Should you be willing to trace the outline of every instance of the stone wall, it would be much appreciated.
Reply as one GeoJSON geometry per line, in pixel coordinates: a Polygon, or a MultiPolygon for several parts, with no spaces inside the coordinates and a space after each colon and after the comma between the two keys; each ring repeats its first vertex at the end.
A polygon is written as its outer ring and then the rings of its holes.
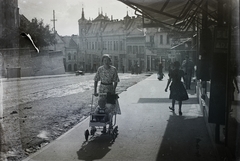
{"type": "Polygon", "coordinates": [[[50,51],[42,51],[39,53],[37,53],[28,49],[6,49],[4,50],[0,50],[0,75],[3,77],[7,77],[7,76],[11,77],[13,76],[9,75],[9,71],[13,69],[19,69],[21,77],[38,76],[45,75],[49,75],[64,74],[65,72],[64,66],[63,63],[63,53],[60,51],[48,52],[50,51]]]}

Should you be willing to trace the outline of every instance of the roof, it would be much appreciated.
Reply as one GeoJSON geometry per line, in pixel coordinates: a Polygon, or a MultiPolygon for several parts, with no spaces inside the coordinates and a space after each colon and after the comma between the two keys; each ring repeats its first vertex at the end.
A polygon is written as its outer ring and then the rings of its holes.
{"type": "Polygon", "coordinates": [[[62,40],[64,41],[66,46],[64,47],[71,48],[77,48],[78,47],[77,42],[73,39],[76,39],[72,36],[62,36],[62,40]]]}
{"type": "MultiPolygon", "coordinates": [[[[125,4],[129,6],[135,10],[135,14],[140,15],[142,16],[143,20],[143,27],[161,27],[178,30],[179,31],[187,31],[192,25],[192,21],[193,23],[195,19],[201,12],[205,12],[202,5],[204,0],[118,0],[125,4]]],[[[216,20],[217,2],[217,0],[210,0],[212,1],[208,1],[208,9],[207,13],[211,18],[216,20]]]]}
{"type": "Polygon", "coordinates": [[[102,20],[109,21],[110,19],[108,17],[103,15],[104,14],[99,14],[93,21],[93,22],[96,21],[104,21],[102,20]]]}
{"type": "Polygon", "coordinates": [[[104,29],[104,34],[105,34],[112,33],[110,34],[114,33],[116,34],[120,34],[124,33],[124,25],[123,21],[114,21],[116,22],[111,22],[107,23],[104,29]]]}

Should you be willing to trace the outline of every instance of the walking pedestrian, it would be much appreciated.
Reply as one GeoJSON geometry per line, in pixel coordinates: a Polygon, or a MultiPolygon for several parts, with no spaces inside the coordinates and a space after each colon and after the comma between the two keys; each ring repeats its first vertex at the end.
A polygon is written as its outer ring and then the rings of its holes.
{"type": "Polygon", "coordinates": [[[189,58],[189,55],[186,55],[185,59],[182,63],[182,68],[184,72],[184,81],[186,89],[190,89],[191,83],[192,78],[194,73],[194,65],[193,61],[189,58]]]}
{"type": "Polygon", "coordinates": [[[158,75],[158,80],[162,80],[164,75],[163,72],[163,66],[161,62],[158,64],[158,70],[157,77],[158,75]]]}
{"type": "Polygon", "coordinates": [[[165,87],[165,91],[166,93],[169,86],[170,84],[170,94],[169,99],[172,99],[172,107],[169,107],[170,110],[175,111],[175,102],[178,101],[179,105],[179,115],[182,115],[182,109],[181,111],[182,105],[182,101],[190,99],[189,98],[187,92],[184,86],[182,81],[180,80],[182,79],[184,75],[184,71],[182,70],[180,70],[180,63],[177,61],[175,61],[173,65],[174,69],[169,73],[169,77],[166,88],[165,87]]]}
{"type": "MultiPolygon", "coordinates": [[[[98,82],[99,81],[101,81],[99,88],[99,93],[106,93],[114,95],[115,94],[117,85],[120,80],[119,79],[118,75],[117,70],[114,66],[110,65],[111,63],[111,59],[109,55],[108,54],[104,54],[102,57],[102,61],[103,65],[98,68],[97,71],[97,72],[94,78],[94,95],[97,96],[98,96],[97,90],[98,82]]],[[[116,103],[116,104],[110,107],[109,108],[108,110],[110,115],[109,116],[112,121],[112,119],[113,113],[117,113],[120,114],[120,110],[119,105],[117,100],[116,103]]],[[[106,107],[107,99],[107,95],[99,95],[98,105],[101,107],[106,107]]],[[[105,126],[102,132],[104,133],[106,132],[106,128],[105,126]]]]}

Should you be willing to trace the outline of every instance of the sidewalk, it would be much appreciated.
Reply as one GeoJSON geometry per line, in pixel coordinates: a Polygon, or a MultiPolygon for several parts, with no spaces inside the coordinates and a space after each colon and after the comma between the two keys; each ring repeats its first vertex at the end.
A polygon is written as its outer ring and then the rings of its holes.
{"type": "Polygon", "coordinates": [[[164,77],[163,81],[158,81],[156,73],[150,76],[150,77],[127,89],[127,91],[121,93],[119,101],[122,114],[117,116],[117,124],[119,127],[119,134],[113,143],[108,136],[98,134],[85,143],[84,132],[88,128],[89,118],[88,118],[60,137],[34,154],[22,161],[68,161],[91,160],[102,160],[110,161],[114,160],[125,161],[172,161],[176,160],[181,161],[213,161],[218,160],[216,153],[208,133],[201,110],[197,102],[197,98],[194,89],[188,91],[190,99],[183,102],[182,112],[182,116],[178,116],[178,103],[175,108],[176,113],[171,112],[168,108],[171,104],[171,100],[168,100],[169,92],[164,92],[168,77],[164,77]]]}

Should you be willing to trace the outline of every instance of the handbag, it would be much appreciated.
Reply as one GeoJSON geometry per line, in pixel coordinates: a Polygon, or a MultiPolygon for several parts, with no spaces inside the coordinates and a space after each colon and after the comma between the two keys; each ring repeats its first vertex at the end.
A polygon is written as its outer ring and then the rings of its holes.
{"type": "Polygon", "coordinates": [[[114,94],[108,93],[107,92],[106,103],[112,104],[116,104],[116,100],[119,98],[118,94],[114,94]]]}

